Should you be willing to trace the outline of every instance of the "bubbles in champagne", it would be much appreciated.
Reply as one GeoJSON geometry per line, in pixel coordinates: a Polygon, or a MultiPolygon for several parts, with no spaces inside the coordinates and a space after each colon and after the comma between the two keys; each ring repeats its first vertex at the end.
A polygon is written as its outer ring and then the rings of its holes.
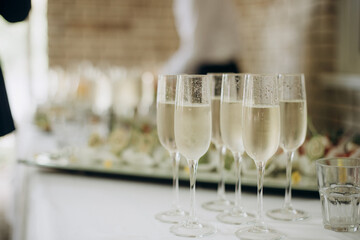
{"type": "Polygon", "coordinates": [[[222,137],[225,144],[232,152],[237,152],[242,153],[244,150],[242,136],[242,101],[236,101],[232,102],[222,102],[221,109],[221,127],[222,137]]]}
{"type": "Polygon", "coordinates": [[[243,136],[244,147],[248,155],[256,161],[262,161],[264,162],[268,160],[274,155],[277,150],[279,145],[280,135],[280,110],[278,106],[254,105],[256,106],[244,106],[243,131],[243,136]]]}
{"type": "Polygon", "coordinates": [[[176,144],[180,153],[188,159],[197,160],[206,153],[209,147],[211,139],[211,112],[210,105],[195,104],[193,105],[177,106],[175,110],[175,136],[176,144]]]}
{"type": "Polygon", "coordinates": [[[170,102],[159,102],[157,105],[157,128],[159,139],[161,143],[167,150],[171,152],[175,152],[176,150],[175,136],[174,129],[174,115],[175,105],[174,101],[170,102]]]}
{"type": "Polygon", "coordinates": [[[287,151],[293,151],[297,149],[304,142],[306,134],[307,124],[307,116],[306,101],[302,100],[288,100],[286,101],[280,101],[281,128],[281,133],[280,144],[283,149],[287,151]]]}

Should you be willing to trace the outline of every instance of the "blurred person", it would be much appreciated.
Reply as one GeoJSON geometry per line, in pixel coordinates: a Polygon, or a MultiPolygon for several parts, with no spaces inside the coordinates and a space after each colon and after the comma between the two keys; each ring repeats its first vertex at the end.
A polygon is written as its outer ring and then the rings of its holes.
{"type": "Polygon", "coordinates": [[[236,7],[231,0],[174,0],[173,8],[176,27],[180,40],[180,46],[176,53],[172,56],[161,70],[162,74],[178,74],[182,73],[191,74],[202,74],[220,72],[240,72],[237,63],[237,58],[240,48],[240,38],[236,7]]]}
{"type": "MultiPolygon", "coordinates": [[[[11,23],[19,22],[25,20],[29,13],[31,6],[30,0],[0,0],[0,15],[7,21],[11,23]]],[[[6,240],[10,239],[10,227],[5,213],[8,206],[9,190],[10,181],[6,168],[2,167],[0,177],[0,187],[1,185],[0,194],[0,240],[6,240]]],[[[5,83],[0,64],[0,138],[14,131],[15,127],[11,112],[7,95],[6,90],[5,83]]],[[[1,159],[1,161],[5,161],[8,159],[1,159]]]]}
{"type": "MultiPolygon", "coordinates": [[[[13,23],[22,21],[26,19],[30,10],[31,6],[31,0],[0,0],[0,14],[3,18],[9,22],[13,23]]],[[[14,122],[12,116],[7,95],[5,85],[3,74],[1,68],[0,64],[0,137],[10,133],[15,130],[14,122]]]]}

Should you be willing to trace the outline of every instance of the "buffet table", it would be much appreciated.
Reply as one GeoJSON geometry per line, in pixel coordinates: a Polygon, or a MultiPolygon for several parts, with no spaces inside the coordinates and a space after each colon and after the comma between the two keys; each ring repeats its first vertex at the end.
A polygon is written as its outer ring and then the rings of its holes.
{"type": "MultiPolygon", "coordinates": [[[[155,239],[185,239],[172,235],[168,230],[171,225],[159,222],[154,218],[155,214],[168,208],[171,202],[171,185],[121,179],[102,178],[43,169],[18,163],[16,167],[16,194],[15,199],[17,208],[14,220],[14,240],[85,240],[100,239],[104,240],[127,239],[132,240],[155,239]]],[[[307,199],[293,198],[293,204],[297,207],[310,212],[311,217],[308,221],[284,223],[265,218],[267,222],[274,228],[284,233],[288,239],[320,239],[328,240],[337,239],[360,239],[360,232],[354,233],[338,233],[323,229],[322,224],[320,203],[318,199],[307,199]]],[[[201,208],[201,203],[214,198],[216,194],[216,190],[197,188],[197,213],[200,218],[215,225],[218,230],[217,234],[203,239],[236,239],[234,232],[240,227],[221,223],[216,220],[216,213],[207,211],[201,208]]],[[[265,190],[264,201],[264,210],[280,207],[284,197],[270,195],[265,190]]],[[[244,192],[243,197],[244,206],[251,212],[256,210],[256,194],[244,192]]],[[[181,204],[186,210],[189,206],[189,191],[187,187],[180,187],[181,204]]],[[[233,199],[233,194],[229,193],[229,197],[233,199]]]]}

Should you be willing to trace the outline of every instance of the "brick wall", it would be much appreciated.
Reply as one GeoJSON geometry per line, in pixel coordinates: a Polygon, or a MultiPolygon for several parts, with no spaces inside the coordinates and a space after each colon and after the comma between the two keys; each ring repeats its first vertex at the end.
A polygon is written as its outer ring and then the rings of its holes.
{"type": "MultiPolygon", "coordinates": [[[[342,115],[350,115],[347,106],[351,108],[355,98],[347,99],[340,107],[334,108],[334,96],[343,101],[343,95],[348,94],[338,90],[324,89],[319,82],[319,76],[325,72],[336,72],[338,7],[339,0],[234,0],[237,6],[242,50],[239,59],[243,72],[302,72],[306,73],[309,113],[316,125],[328,127],[345,123],[350,119],[351,124],[357,120],[353,112],[351,117],[342,115]]],[[[179,42],[174,23],[171,0],[48,0],[48,33],[49,37],[48,50],[50,66],[60,65],[65,66],[73,62],[88,60],[96,64],[103,62],[130,67],[135,66],[155,70],[165,62],[173,53],[178,48],[179,42]]]]}
{"type": "Polygon", "coordinates": [[[101,62],[105,62],[123,66],[129,66],[154,67],[160,62],[165,61],[177,47],[178,41],[172,13],[172,2],[168,0],[65,0],[58,1],[53,0],[48,0],[48,30],[49,40],[48,44],[49,62],[50,66],[59,65],[67,65],[72,62],[77,62],[83,60],[88,60],[96,64],[101,62]]]}

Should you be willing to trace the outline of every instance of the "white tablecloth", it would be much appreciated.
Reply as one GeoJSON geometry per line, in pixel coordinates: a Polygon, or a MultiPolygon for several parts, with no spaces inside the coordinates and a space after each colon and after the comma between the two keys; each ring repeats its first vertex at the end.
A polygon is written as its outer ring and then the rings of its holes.
{"type": "MultiPolygon", "coordinates": [[[[175,236],[169,232],[170,225],[158,221],[153,217],[156,213],[170,209],[172,194],[170,185],[126,180],[84,176],[40,169],[22,164],[16,164],[14,171],[13,188],[14,196],[12,212],[13,240],[132,240],[187,239],[175,236]]],[[[301,222],[281,222],[272,220],[266,217],[266,222],[272,227],[282,232],[288,237],[284,239],[302,240],[313,239],[325,240],[346,239],[360,240],[360,232],[354,233],[338,233],[324,229],[322,225],[320,202],[318,199],[307,199],[293,198],[294,207],[308,211],[312,215],[309,220],[301,222]]],[[[17,136],[18,158],[26,159],[26,157],[45,150],[55,149],[56,145],[50,136],[32,130],[31,126],[18,127],[17,136]]],[[[216,198],[216,190],[198,188],[197,193],[197,213],[201,219],[214,225],[218,231],[215,235],[204,238],[209,240],[222,239],[236,239],[234,232],[240,227],[221,223],[216,220],[217,213],[207,211],[201,208],[201,203],[216,198]]],[[[265,192],[264,199],[264,210],[280,207],[283,202],[283,196],[272,196],[265,192]]],[[[243,193],[243,205],[249,211],[255,213],[257,205],[256,193],[243,193]]],[[[189,187],[180,187],[180,196],[182,205],[187,211],[189,208],[189,187]]],[[[229,198],[233,198],[235,194],[229,193],[229,198]]]]}
{"type": "MultiPolygon", "coordinates": [[[[16,172],[16,204],[17,208],[14,219],[15,228],[13,240],[117,240],[121,239],[132,240],[185,239],[174,235],[169,232],[170,224],[161,223],[154,218],[155,214],[170,207],[172,194],[170,185],[115,179],[102,178],[40,170],[36,168],[18,164],[16,172]]],[[[338,233],[323,229],[321,217],[320,203],[318,199],[306,199],[294,198],[293,203],[296,207],[310,212],[311,216],[309,220],[301,222],[280,222],[272,220],[266,217],[266,222],[272,227],[284,233],[287,239],[311,240],[360,239],[360,232],[354,233],[338,233]]],[[[216,213],[207,211],[201,208],[201,202],[216,198],[216,191],[200,188],[197,191],[197,214],[203,220],[213,224],[219,231],[214,235],[203,239],[223,239],[236,239],[234,233],[239,227],[220,223],[216,219],[216,213]]],[[[264,210],[282,206],[283,196],[272,196],[265,193],[264,198],[264,210]]],[[[252,193],[243,193],[243,204],[249,212],[256,212],[256,195],[252,193]]],[[[189,209],[189,189],[181,186],[180,191],[181,203],[185,209],[189,209]]],[[[228,197],[233,198],[231,192],[228,197]]]]}

